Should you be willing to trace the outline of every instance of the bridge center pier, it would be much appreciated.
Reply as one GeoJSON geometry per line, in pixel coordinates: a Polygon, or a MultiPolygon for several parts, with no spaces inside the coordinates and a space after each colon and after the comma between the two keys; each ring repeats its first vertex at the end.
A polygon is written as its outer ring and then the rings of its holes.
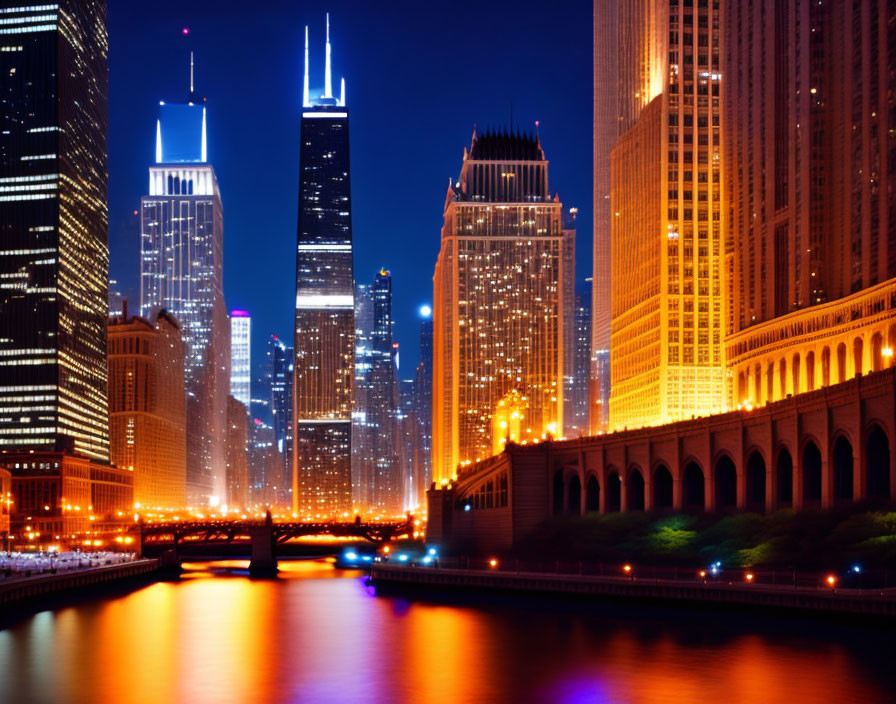
{"type": "Polygon", "coordinates": [[[251,557],[249,567],[250,574],[254,576],[272,576],[277,574],[278,570],[274,547],[274,538],[272,520],[271,522],[269,512],[264,524],[260,526],[255,526],[250,529],[251,547],[251,557]]]}

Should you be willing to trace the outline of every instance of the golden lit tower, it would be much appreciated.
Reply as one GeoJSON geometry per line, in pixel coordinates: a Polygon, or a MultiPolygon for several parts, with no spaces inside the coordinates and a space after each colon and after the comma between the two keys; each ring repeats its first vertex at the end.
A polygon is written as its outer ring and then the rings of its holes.
{"type": "Polygon", "coordinates": [[[510,404],[524,414],[517,439],[531,439],[562,430],[563,342],[565,280],[573,276],[570,245],[575,231],[563,229],[561,202],[548,190],[548,164],[537,135],[502,132],[477,134],[475,130],[469,152],[465,151],[459,180],[449,186],[445,205],[441,247],[434,275],[433,472],[436,481],[453,476],[459,463],[493,455],[493,414],[510,404]]]}
{"type": "Polygon", "coordinates": [[[723,237],[725,216],[720,157],[719,1],[688,4],[643,0],[619,3],[618,72],[621,122],[633,105],[643,105],[633,126],[619,138],[611,157],[612,290],[610,427],[615,428],[645,426],[722,411],[726,405],[723,351],[723,237]]]}

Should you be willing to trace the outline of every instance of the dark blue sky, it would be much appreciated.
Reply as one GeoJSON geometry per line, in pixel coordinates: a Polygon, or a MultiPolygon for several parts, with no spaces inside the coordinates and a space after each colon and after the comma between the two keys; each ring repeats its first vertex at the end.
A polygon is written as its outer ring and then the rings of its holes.
{"type": "Polygon", "coordinates": [[[253,317],[253,378],[261,372],[266,340],[271,333],[292,340],[298,169],[298,133],[304,25],[311,27],[311,86],[323,84],[325,12],[330,11],[334,85],[345,75],[351,118],[351,167],[356,280],[366,284],[382,266],[393,272],[395,335],[401,346],[401,377],[411,377],[418,357],[418,308],[432,299],[432,272],[439,248],[442,210],[449,177],[456,177],[474,126],[507,126],[512,105],[514,122],[528,130],[539,119],[541,140],[550,163],[550,186],[567,206],[578,206],[577,282],[591,273],[592,51],[592,5],[590,0],[442,2],[399,0],[381,2],[270,0],[255,2],[220,0],[110,0],[109,174],[111,271],[135,306],[138,302],[139,200],[147,189],[159,100],[182,100],[188,89],[188,51],[196,51],[196,90],[208,99],[209,161],[215,166],[224,206],[224,278],[227,307],[248,309],[253,317]]]}

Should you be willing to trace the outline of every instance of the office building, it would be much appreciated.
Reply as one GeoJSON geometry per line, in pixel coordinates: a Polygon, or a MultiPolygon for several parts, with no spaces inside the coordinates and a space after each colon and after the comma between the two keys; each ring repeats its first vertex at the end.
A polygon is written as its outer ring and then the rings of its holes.
{"type": "Polygon", "coordinates": [[[246,310],[232,310],[230,317],[231,328],[230,393],[247,408],[247,414],[251,404],[251,318],[246,310]]]}
{"type": "Polygon", "coordinates": [[[300,133],[300,170],[297,250],[295,329],[293,504],[294,511],[312,515],[342,515],[352,510],[351,454],[354,301],[349,150],[349,117],[343,81],[338,99],[332,92],[329,27],[327,18],[325,77],[323,90],[313,100],[309,82],[308,29],[305,38],[305,66],[300,133]]]}
{"type": "Polygon", "coordinates": [[[108,320],[109,413],[111,462],[133,472],[134,503],[143,509],[183,509],[186,505],[187,440],[186,435],[186,390],[184,372],[185,349],[179,323],[167,312],[161,312],[153,322],[136,316],[128,317],[126,301],[121,315],[108,320]]]}
{"type": "Polygon", "coordinates": [[[450,183],[446,197],[440,251],[434,275],[433,364],[433,476],[438,481],[450,479],[460,464],[491,456],[508,437],[494,417],[498,410],[519,398],[522,439],[531,441],[562,433],[566,295],[571,231],[564,229],[561,201],[548,188],[548,163],[537,135],[504,131],[479,133],[475,130],[469,150],[465,150],[460,175],[450,183]]]}
{"type": "Polygon", "coordinates": [[[64,0],[44,5],[1,0],[0,71],[3,77],[0,125],[0,325],[0,449],[70,450],[102,462],[109,459],[106,350],[108,272],[107,161],[107,60],[106,3],[99,0],[64,0]]]}
{"type": "Polygon", "coordinates": [[[232,394],[228,399],[228,431],[226,441],[227,485],[226,504],[231,507],[244,507],[248,505],[250,484],[248,467],[249,415],[247,407],[232,394]]]}
{"type": "Polygon", "coordinates": [[[726,352],[736,405],[749,408],[841,382],[891,366],[896,343],[896,237],[896,60],[893,37],[894,15],[891,5],[879,1],[778,3],[767,0],[724,1],[724,130],[727,137],[725,161],[732,202],[731,236],[726,251],[730,282],[726,352]]]}
{"type": "Polygon", "coordinates": [[[615,61],[596,70],[616,70],[616,122],[629,128],[617,140],[611,154],[612,282],[610,429],[639,427],[721,412],[727,407],[726,379],[723,350],[724,259],[722,249],[727,208],[723,191],[720,127],[719,9],[711,2],[686,5],[650,0],[619,2],[615,61]]]}
{"type": "Polygon", "coordinates": [[[140,263],[141,315],[150,320],[161,308],[170,311],[181,324],[187,351],[185,367],[188,398],[187,430],[188,444],[188,501],[193,505],[221,503],[226,495],[226,471],[227,399],[230,387],[230,328],[223,293],[223,220],[221,200],[215,173],[207,153],[207,114],[205,102],[194,90],[191,58],[190,90],[184,102],[160,102],[156,131],[155,164],[149,168],[149,194],[141,199],[141,258],[140,263]]]}

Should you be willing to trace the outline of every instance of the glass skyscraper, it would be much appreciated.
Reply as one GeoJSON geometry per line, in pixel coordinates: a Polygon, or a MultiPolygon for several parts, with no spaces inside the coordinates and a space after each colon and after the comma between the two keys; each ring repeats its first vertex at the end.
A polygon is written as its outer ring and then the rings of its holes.
{"type": "Polygon", "coordinates": [[[230,330],[223,292],[223,219],[220,195],[214,169],[207,161],[206,118],[205,101],[193,91],[191,58],[191,84],[186,103],[161,103],[156,129],[155,164],[149,168],[149,195],[141,199],[141,258],[140,262],[141,316],[151,319],[161,308],[172,312],[183,326],[183,338],[188,347],[185,370],[188,394],[188,501],[194,505],[223,501],[226,494],[226,467],[227,399],[230,388],[230,330]]]}
{"type": "Polygon", "coordinates": [[[339,99],[332,95],[329,26],[327,19],[325,83],[319,98],[310,98],[307,27],[300,144],[300,172],[297,245],[295,332],[293,510],[312,515],[339,515],[352,510],[351,467],[351,432],[354,308],[354,294],[349,156],[349,128],[343,81],[339,99]]]}
{"type": "Polygon", "coordinates": [[[231,327],[231,363],[230,394],[242,403],[248,410],[251,406],[251,318],[246,310],[233,310],[230,317],[231,327]]]}
{"type": "Polygon", "coordinates": [[[268,358],[269,366],[268,373],[270,384],[270,406],[277,449],[280,454],[282,465],[282,475],[277,481],[279,486],[285,489],[292,486],[293,436],[293,391],[294,357],[293,348],[284,344],[278,337],[272,334],[268,341],[268,358]]]}
{"type": "Polygon", "coordinates": [[[399,441],[396,436],[398,417],[398,396],[396,360],[397,349],[393,341],[392,292],[390,272],[380,269],[371,285],[356,287],[356,339],[353,453],[355,502],[360,511],[393,514],[400,513],[404,507],[402,472],[399,467],[399,441]]]}
{"type": "Polygon", "coordinates": [[[66,0],[40,5],[0,0],[0,166],[0,404],[0,448],[14,450],[35,448],[72,450],[102,461],[109,458],[106,343],[108,271],[108,245],[106,139],[107,117],[107,60],[106,3],[101,0],[66,0]]]}

